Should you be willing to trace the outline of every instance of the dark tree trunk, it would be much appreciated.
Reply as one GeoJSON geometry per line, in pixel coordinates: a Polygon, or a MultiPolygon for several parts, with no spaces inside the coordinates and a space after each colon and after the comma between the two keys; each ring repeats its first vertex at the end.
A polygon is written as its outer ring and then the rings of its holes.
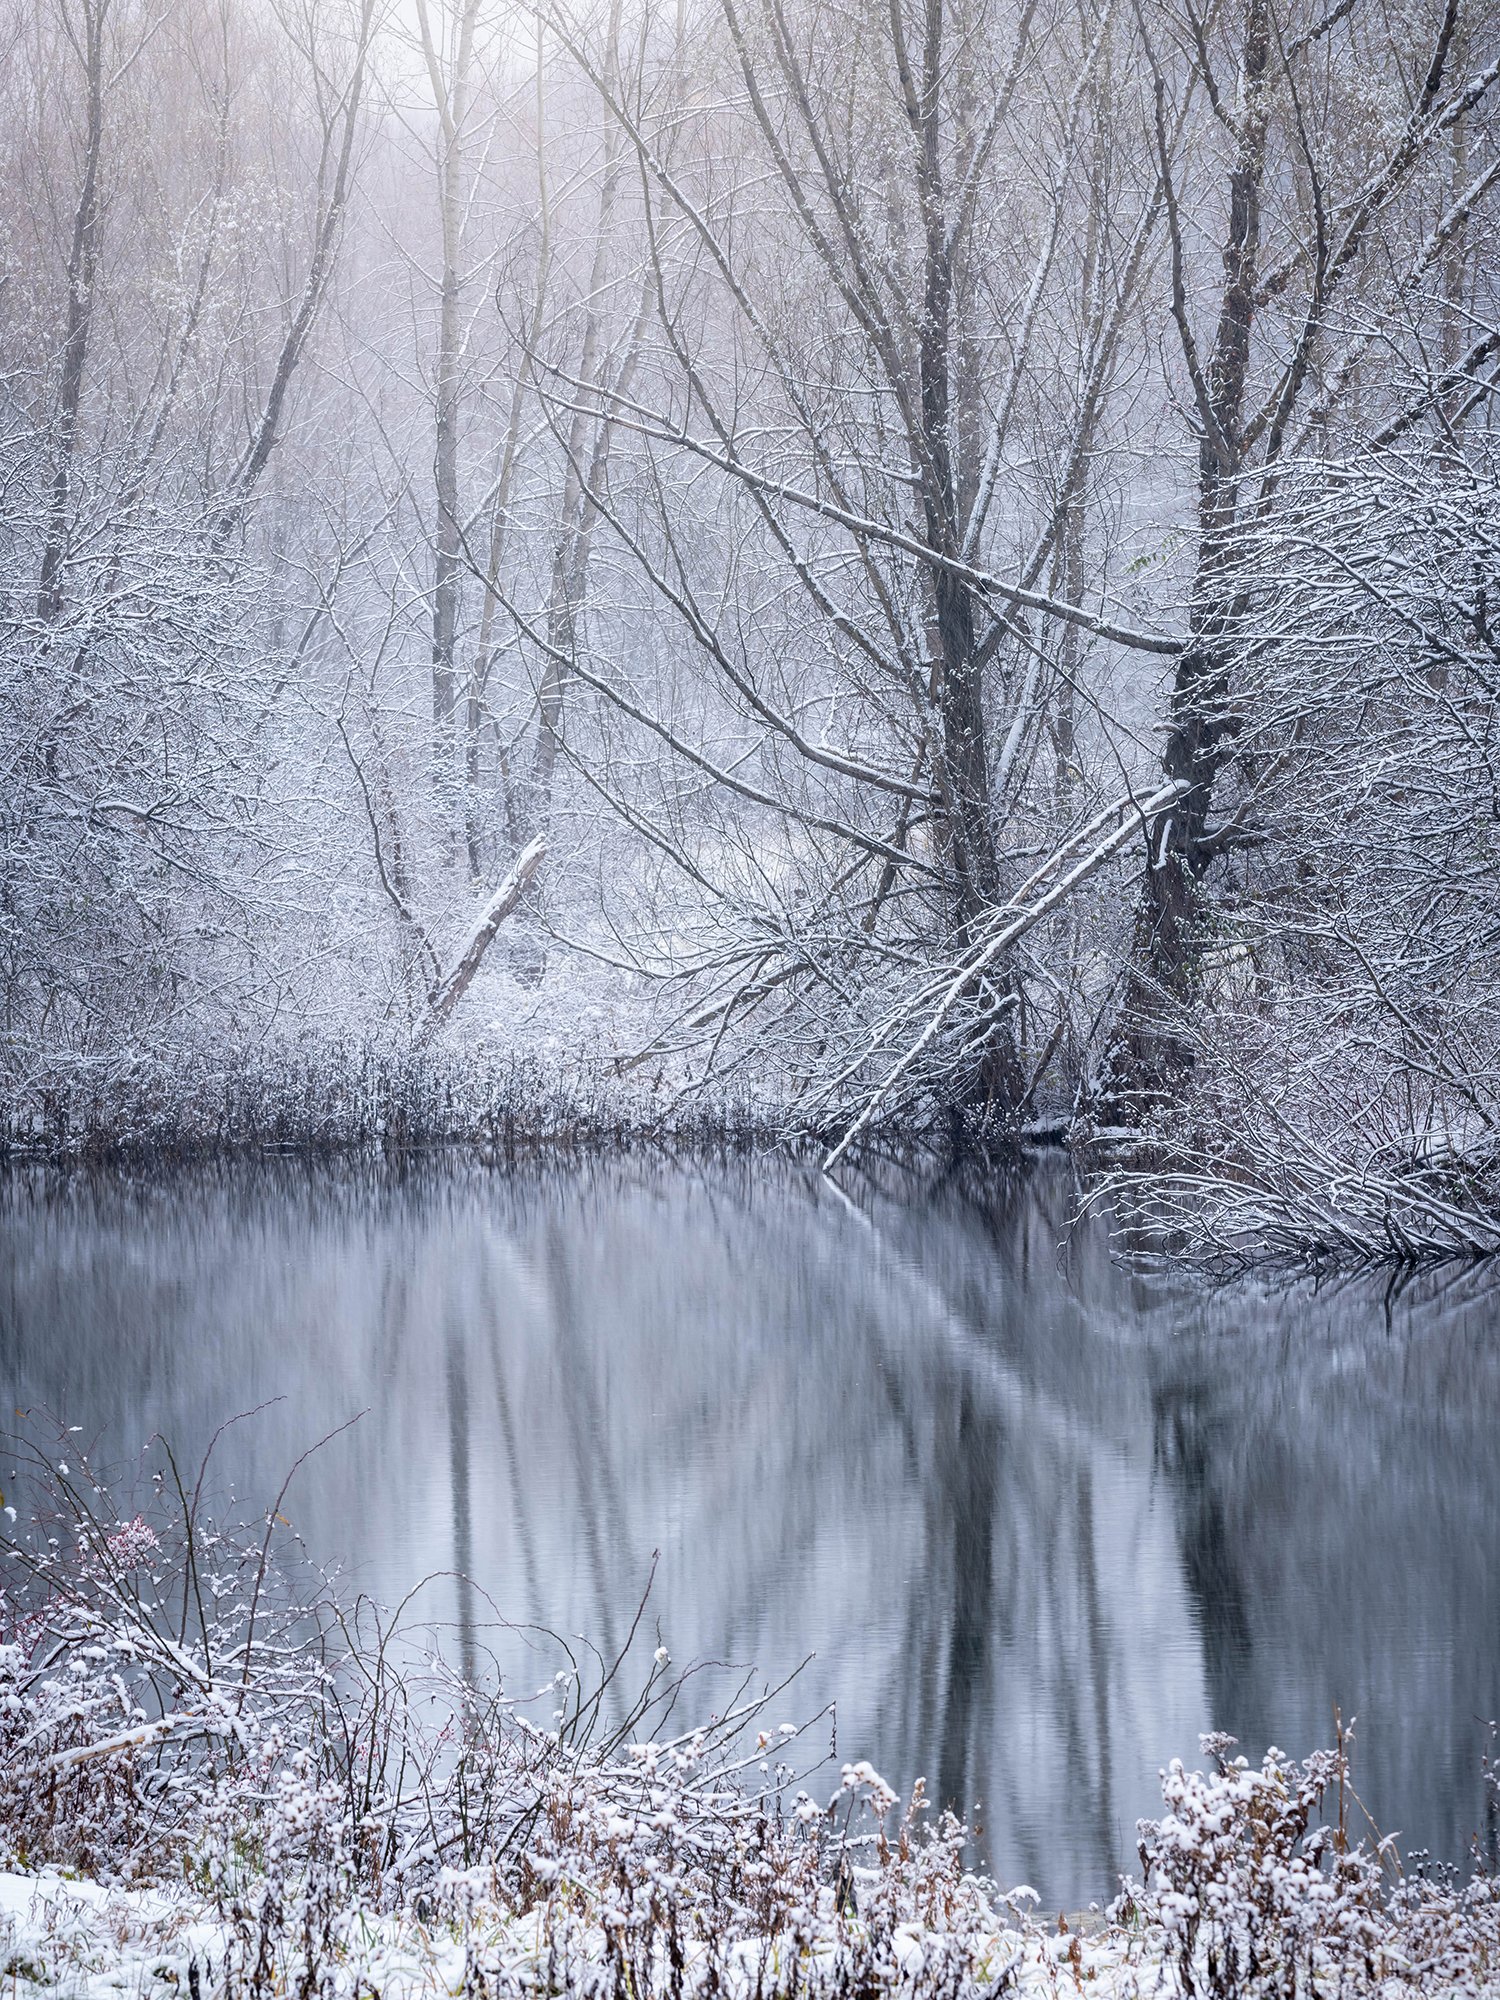
{"type": "Polygon", "coordinates": [[[1191,1041],[1183,1031],[1184,1011],[1192,1002],[1200,973],[1199,885],[1216,852],[1212,821],[1216,784],[1234,752],[1235,722],[1228,658],[1243,610],[1235,582],[1241,477],[1245,458],[1245,416],[1261,235],[1261,191],[1265,168],[1267,116],[1265,89],[1270,49],[1268,0],[1247,0],[1241,51],[1242,97],[1227,192],[1227,220],[1219,312],[1207,370],[1198,373],[1179,259],[1174,275],[1174,311],[1198,395],[1199,468],[1198,551],[1189,616],[1189,642],[1178,659],[1162,761],[1164,775],[1188,787],[1147,829],[1148,852],[1124,999],[1101,1091],[1108,1119],[1135,1122],[1164,1100],[1192,1067],[1191,1041]]]}
{"type": "MultiPolygon", "coordinates": [[[[923,319],[919,346],[920,398],[924,463],[921,467],[925,531],[931,547],[948,562],[960,560],[963,553],[953,449],[952,373],[954,269],[940,155],[944,0],[927,0],[920,95],[908,89],[908,107],[919,152],[918,180],[925,235],[923,319]]],[[[967,946],[999,899],[999,869],[994,834],[983,697],[984,669],[978,653],[973,592],[946,567],[933,574],[938,653],[938,706],[942,724],[943,784],[948,852],[954,875],[956,931],[960,946],[967,946]]],[[[1024,1090],[1012,1017],[1000,1021],[986,1044],[969,1093],[977,1104],[1013,1110],[1024,1090]]],[[[1001,967],[989,980],[1003,995],[1012,975],[1001,967]]],[[[905,71],[904,46],[898,41],[898,60],[905,71]]]]}

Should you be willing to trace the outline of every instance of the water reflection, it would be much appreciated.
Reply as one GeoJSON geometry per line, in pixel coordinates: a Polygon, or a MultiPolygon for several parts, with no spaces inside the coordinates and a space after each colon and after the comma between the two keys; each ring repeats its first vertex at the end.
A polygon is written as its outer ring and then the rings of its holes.
{"type": "Polygon", "coordinates": [[[0,1357],[9,1401],[88,1425],[121,1458],[158,1430],[193,1452],[227,1413],[283,1398],[221,1443],[220,1479],[266,1496],[310,1440],[367,1411],[300,1471],[288,1508],[310,1546],[388,1601],[437,1570],[427,1601],[471,1670],[490,1652],[512,1682],[538,1682],[557,1662],[537,1634],[496,1627],[493,1613],[619,1649],[659,1550],[643,1645],[781,1674],[815,1654],[785,1703],[797,1715],[837,1698],[838,1755],[868,1754],[890,1779],[978,1809],[987,1859],[1059,1905],[1106,1893],[1156,1795],[1156,1767],[1211,1726],[1299,1751],[1328,1738],[1335,1704],[1361,1715],[1363,1795],[1385,1823],[1453,1858],[1481,1827],[1480,1722],[1500,1710],[1500,1354],[1494,1301],[1478,1277],[1411,1288],[1206,1292],[1122,1269],[1099,1228],[1066,1234],[1067,1189],[1044,1181],[846,1197],[790,1168],[656,1170],[620,1163],[550,1178],[506,1178],[469,1165],[385,1177],[271,1169],[161,1185],[11,1183],[0,1205],[0,1357]]]}

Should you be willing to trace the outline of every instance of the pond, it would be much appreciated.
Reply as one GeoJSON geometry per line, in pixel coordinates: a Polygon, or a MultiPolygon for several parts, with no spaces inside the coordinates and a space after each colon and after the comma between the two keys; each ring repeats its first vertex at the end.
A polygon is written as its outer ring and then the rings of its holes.
{"type": "Polygon", "coordinates": [[[1071,1230],[1063,1179],[848,1192],[787,1164],[664,1165],[623,1159],[569,1172],[506,1173],[466,1161],[377,1171],[278,1165],[148,1181],[12,1178],[0,1196],[0,1394],[85,1428],[103,1459],[125,1462],[157,1432],[194,1460],[226,1416],[269,1404],[219,1442],[217,1480],[264,1507],[305,1447],[363,1411],[299,1470],[284,1508],[313,1553],[388,1603],[433,1572],[423,1603],[457,1652],[490,1656],[514,1689],[539,1684],[558,1659],[525,1625],[621,1646],[659,1551],[639,1646],[784,1676],[807,1660],[777,1709],[798,1720],[836,1701],[828,1748],[973,1813],[979,1853],[1005,1884],[1030,1882],[1051,1909],[1107,1898],[1158,1798],[1157,1769],[1212,1728],[1302,1754],[1355,1715],[1359,1796],[1402,1847],[1460,1861],[1476,1838],[1494,1855],[1480,1766],[1487,1721],[1500,1713],[1500,1298],[1482,1275],[1213,1287],[1115,1260],[1103,1222],[1071,1230]]]}

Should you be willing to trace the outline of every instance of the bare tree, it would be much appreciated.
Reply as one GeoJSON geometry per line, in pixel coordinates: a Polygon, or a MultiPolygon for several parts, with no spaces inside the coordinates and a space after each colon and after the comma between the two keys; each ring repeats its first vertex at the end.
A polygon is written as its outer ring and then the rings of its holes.
{"type": "MultiPolygon", "coordinates": [[[[1024,799],[1055,680],[1037,674],[1039,616],[1159,653],[1176,644],[1038,589],[1071,519],[1079,595],[1084,491],[1161,208],[1152,179],[1120,203],[1086,140],[1087,109],[1107,41],[1107,16],[1044,35],[1029,7],[959,15],[937,1],[839,46],[840,10],[741,9],[721,7],[722,59],[737,77],[738,146],[753,163],[742,190],[700,170],[678,113],[616,88],[579,28],[558,29],[629,139],[639,165],[651,257],[659,360],[638,397],[615,396],[617,420],[648,456],[649,519],[606,508],[613,540],[644,570],[665,614],[712,676],[715,732],[748,731],[734,754],[701,748],[702,696],[674,717],[662,693],[584,665],[578,675],[742,810],[742,831],[715,832],[746,859],[727,895],[742,941],[705,954],[725,997],[689,1010],[688,1034],[722,1049],[726,1022],[800,1011],[801,1062],[845,1105],[869,1067],[924,1027],[959,966],[962,1008],[942,1010],[948,1095],[1012,1112],[1027,1098],[1015,967],[991,946],[1038,851],[1024,799]],[[749,629],[696,556],[706,475],[740,519],[727,592],[761,596],[760,630],[749,629]],[[1045,371],[1059,360],[1074,391],[1057,480],[1034,481],[1045,371]],[[1067,226],[1080,213],[1098,223],[1083,328],[1048,313],[1077,285],[1067,226]],[[1006,169],[1046,140],[1058,158],[1052,186],[1005,195],[1006,169]],[[787,248],[773,269],[741,204],[763,208],[768,179],[787,248]],[[815,739],[797,718],[826,700],[843,740],[815,739]],[[798,627],[791,660],[769,635],[770,602],[798,627]],[[1074,71],[1061,100],[1027,84],[1070,61],[1074,71]],[[760,876],[770,908],[745,905],[745,876],[760,876]],[[1002,859],[1002,838],[1028,855],[1021,869],[1002,859]],[[789,873],[806,912],[786,908],[789,873]],[[694,495],[690,530],[678,492],[694,495]]],[[[701,839],[655,821],[647,835],[702,886],[701,839]]]]}
{"type": "MultiPolygon", "coordinates": [[[[256,563],[230,543],[281,439],[288,397],[330,273],[350,177],[375,20],[368,7],[349,21],[308,15],[290,43],[277,19],[237,20],[215,3],[167,15],[116,0],[67,0],[38,13],[11,81],[24,139],[11,181],[12,231],[67,187],[70,218],[56,323],[39,310],[14,322],[4,364],[7,423],[21,448],[6,469],[11,500],[5,529],[6,871],[11,930],[7,1014],[17,1061],[30,1062],[50,1042],[106,1066],[192,1011],[221,1021],[256,996],[274,1008],[278,979],[258,950],[267,914],[267,725],[279,695],[257,634],[256,563]],[[266,342],[267,263],[246,251],[245,220],[273,183],[234,162],[265,138],[268,107],[258,85],[294,51],[294,72],[311,51],[317,63],[305,93],[283,92],[274,106],[282,135],[311,149],[314,185],[281,181],[287,227],[266,261],[304,272],[281,328],[266,342]],[[173,101],[180,159],[152,141],[173,101]]],[[[32,300],[52,291],[44,259],[32,300]]]]}
{"type": "Polygon", "coordinates": [[[1211,865],[1238,844],[1263,837],[1250,801],[1229,812],[1217,810],[1219,785],[1247,723],[1231,664],[1260,602],[1241,577],[1246,536],[1264,537],[1281,501],[1285,460],[1349,421],[1357,397],[1370,394],[1362,368],[1375,324],[1392,338],[1427,278],[1453,251],[1500,175],[1500,160],[1489,154],[1425,227],[1420,198],[1448,156],[1454,131],[1495,91],[1500,66],[1458,67],[1464,0],[1446,0],[1394,74],[1390,129],[1361,128],[1357,84],[1385,54],[1382,20],[1356,4],[1278,17],[1266,0],[1248,0],[1211,30],[1192,10],[1157,22],[1138,12],[1140,47],[1154,83],[1156,144],[1172,249],[1171,314],[1199,478],[1187,636],[1171,688],[1162,770],[1184,790],[1152,826],[1129,982],[1103,1093],[1106,1118],[1138,1115],[1191,1066],[1191,1044],[1172,1025],[1194,994],[1203,946],[1200,887],[1211,865]],[[1202,212],[1205,172],[1218,187],[1223,232],[1219,274],[1205,314],[1198,305],[1185,196],[1202,212]],[[1170,143],[1174,93],[1207,103],[1209,163],[1177,161],[1170,143]],[[1189,53],[1173,74],[1162,48],[1168,36],[1189,53]]]}

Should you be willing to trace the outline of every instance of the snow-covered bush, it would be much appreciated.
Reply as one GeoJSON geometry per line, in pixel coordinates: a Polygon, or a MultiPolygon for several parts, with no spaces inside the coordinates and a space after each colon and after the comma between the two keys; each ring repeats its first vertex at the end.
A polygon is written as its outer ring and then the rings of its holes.
{"type": "Polygon", "coordinates": [[[1393,1839],[1350,1840],[1349,1809],[1359,1810],[1350,1781],[1349,1732],[1340,1727],[1337,1745],[1298,1762],[1272,1747],[1256,1769],[1222,1733],[1202,1739],[1214,1767],[1208,1772],[1189,1771],[1176,1759],[1162,1775],[1165,1817],[1138,1825],[1142,1881],[1126,1885],[1113,1914],[1155,1938],[1184,1995],[1207,1994],[1212,2000],[1293,1999],[1297,1995],[1443,1990],[1464,1993],[1492,1990],[1500,1975],[1500,1903],[1493,1878],[1480,1873],[1464,1885],[1451,1875],[1403,1874],[1393,1839]]]}
{"type": "Polygon", "coordinates": [[[189,1485],[168,1455],[145,1511],[121,1509],[69,1438],[24,1451],[26,1515],[0,1549],[0,1867],[70,1869],[107,1883],[185,1882],[238,1926],[246,1951],[291,1928],[310,1937],[340,1906],[441,1912],[455,1922],[478,1906],[567,1915],[616,1952],[637,1957],[711,1937],[719,1944],[814,1937],[858,1906],[867,1938],[913,1923],[932,1930],[971,1928],[989,1914],[983,1887],[965,1872],[963,1829],[947,1814],[929,1837],[921,1788],[890,1835],[895,1797],[869,1765],[850,1765],[826,1806],[807,1796],[792,1760],[804,1749],[805,1726],[773,1717],[779,1689],[737,1700],[701,1726],[669,1726],[692,1684],[659,1649],[620,1715],[607,1708],[605,1690],[624,1685],[625,1658],[604,1664],[593,1683],[568,1665],[529,1701],[465,1683],[419,1630],[402,1628],[362,1600],[349,1605],[279,1527],[280,1498],[262,1520],[215,1527],[202,1510],[203,1471],[189,1485]]]}
{"type": "Polygon", "coordinates": [[[226,1048],[184,1042],[162,1055],[136,1051],[109,1063],[78,1062],[64,1054],[20,1073],[8,1068],[0,1048],[0,1159],[149,1163],[276,1149],[321,1154],[347,1149],[408,1149],[457,1142],[509,1159],[544,1151],[549,1157],[619,1148],[644,1141],[742,1149],[786,1136],[775,1107],[727,1091],[682,1097],[643,1071],[622,1077],[603,1053],[586,1058],[473,1044],[415,1051],[398,1036],[370,1035],[226,1048]]]}
{"type": "Polygon", "coordinates": [[[189,1492],[170,1458],[154,1483],[150,1514],[118,1507],[70,1436],[62,1436],[50,1451],[21,1447],[21,1495],[32,1501],[31,1517],[5,1545],[0,1566],[0,1858],[26,1866],[53,1864],[104,1878],[135,1879],[183,1869],[211,1826],[232,1846],[259,1815],[289,1756],[307,1754],[310,1719],[320,1714],[333,1691],[338,1631],[334,1608],[321,1589],[297,1597],[273,1564],[269,1527],[220,1529],[200,1517],[201,1485],[189,1492]]]}

